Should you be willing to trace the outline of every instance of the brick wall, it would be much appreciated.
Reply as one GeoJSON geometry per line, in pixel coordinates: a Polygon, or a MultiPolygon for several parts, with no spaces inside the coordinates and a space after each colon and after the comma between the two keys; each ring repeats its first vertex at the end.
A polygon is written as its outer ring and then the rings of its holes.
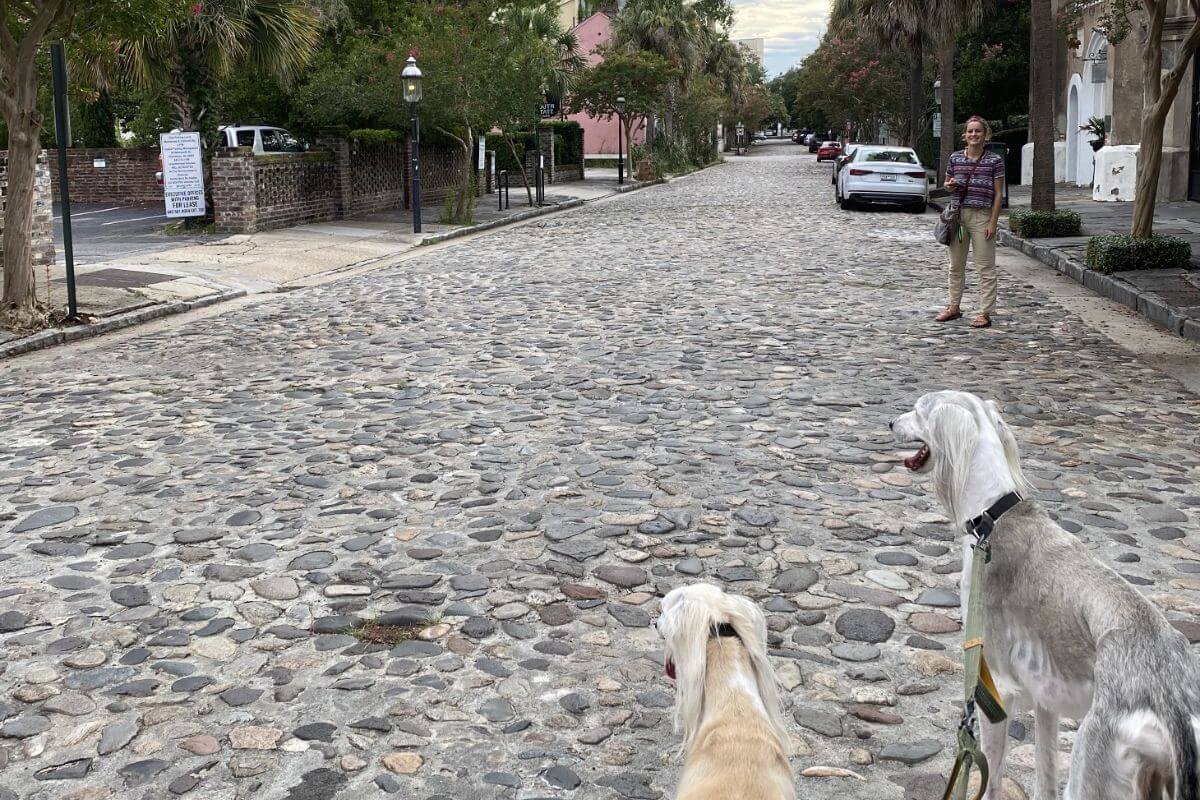
{"type": "Polygon", "coordinates": [[[406,149],[403,143],[373,144],[354,142],[349,144],[349,155],[350,197],[347,214],[364,214],[405,206],[405,183],[408,166],[406,159],[406,149]]]}
{"type": "Polygon", "coordinates": [[[219,150],[213,161],[213,202],[216,227],[221,231],[250,233],[257,231],[336,219],[342,217],[342,202],[338,169],[335,154],[324,151],[256,157],[249,148],[219,150]]]}
{"type": "MultiPolygon", "coordinates": [[[[52,265],[55,258],[50,175],[45,150],[39,154],[35,180],[35,194],[33,216],[32,255],[36,282],[40,273],[52,265]]],[[[0,235],[3,230],[7,198],[7,174],[8,152],[0,149],[0,235]]],[[[3,270],[3,253],[0,249],[0,270],[3,270]]]]}
{"type": "Polygon", "coordinates": [[[256,189],[256,205],[259,230],[338,219],[341,202],[338,190],[338,174],[332,154],[318,151],[293,155],[259,156],[253,159],[256,189]]]}
{"type": "MultiPolygon", "coordinates": [[[[73,202],[88,203],[109,203],[125,205],[163,203],[163,192],[156,180],[156,173],[159,169],[157,148],[70,148],[67,152],[70,195],[73,202]]],[[[48,150],[47,154],[52,177],[54,197],[58,201],[58,162],[56,150],[48,150]]]]}
{"type": "Polygon", "coordinates": [[[434,147],[422,144],[420,150],[420,163],[422,187],[422,207],[444,202],[456,191],[459,184],[462,166],[465,161],[462,151],[457,146],[445,147],[434,147]]]}
{"type": "Polygon", "coordinates": [[[249,148],[239,149],[219,150],[212,160],[212,195],[214,219],[217,230],[231,232],[252,233],[258,230],[254,157],[249,148]]]}
{"type": "MultiPolygon", "coordinates": [[[[213,160],[213,208],[218,231],[247,232],[343,218],[395,208],[409,208],[411,199],[411,178],[407,144],[370,144],[351,142],[331,132],[318,139],[317,148],[307,153],[254,156],[248,148],[218,151],[213,160]]],[[[422,206],[442,203],[455,191],[464,159],[460,149],[421,145],[422,206]]]]}
{"type": "Polygon", "coordinates": [[[551,172],[547,182],[553,184],[584,180],[583,165],[555,165],[551,172]]]}

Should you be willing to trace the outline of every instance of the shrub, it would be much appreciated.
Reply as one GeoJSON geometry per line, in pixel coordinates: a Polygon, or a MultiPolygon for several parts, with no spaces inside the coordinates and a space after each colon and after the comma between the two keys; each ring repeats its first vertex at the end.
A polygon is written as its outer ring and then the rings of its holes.
{"type": "Polygon", "coordinates": [[[1147,238],[1137,238],[1127,235],[1103,235],[1090,238],[1087,250],[1087,264],[1092,269],[1105,274],[1122,271],[1167,268],[1189,268],[1192,247],[1185,240],[1174,236],[1155,236],[1147,238]]]}
{"type": "Polygon", "coordinates": [[[555,145],[556,165],[562,165],[583,164],[584,134],[582,126],[577,122],[570,120],[554,120],[540,122],[538,128],[553,130],[556,140],[555,145]]]}
{"type": "Polygon", "coordinates": [[[1079,214],[1070,210],[1036,211],[1024,209],[1014,209],[1009,212],[1009,224],[1014,234],[1023,238],[1067,237],[1080,235],[1081,218],[1079,214]]]}
{"type": "Polygon", "coordinates": [[[526,152],[536,152],[539,146],[537,134],[530,132],[521,132],[512,135],[513,143],[517,152],[518,159],[514,160],[513,155],[503,135],[490,133],[486,137],[486,149],[496,151],[496,171],[507,170],[512,174],[521,172],[526,152]]]}
{"type": "Polygon", "coordinates": [[[349,138],[354,141],[369,145],[389,144],[398,142],[402,140],[403,136],[400,132],[390,129],[372,129],[364,128],[349,131],[349,138]]]}

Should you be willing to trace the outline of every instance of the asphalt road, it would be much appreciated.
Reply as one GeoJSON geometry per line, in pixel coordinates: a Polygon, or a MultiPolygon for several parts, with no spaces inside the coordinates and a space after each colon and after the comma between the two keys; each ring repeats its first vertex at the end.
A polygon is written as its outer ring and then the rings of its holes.
{"type": "MultiPolygon", "coordinates": [[[[164,215],[162,204],[127,206],[112,204],[72,203],[71,225],[75,263],[81,265],[120,260],[134,255],[164,250],[202,240],[206,237],[183,235],[166,235],[161,231],[171,220],[164,215]]],[[[56,255],[61,264],[65,259],[61,205],[54,204],[54,216],[56,255]]]]}

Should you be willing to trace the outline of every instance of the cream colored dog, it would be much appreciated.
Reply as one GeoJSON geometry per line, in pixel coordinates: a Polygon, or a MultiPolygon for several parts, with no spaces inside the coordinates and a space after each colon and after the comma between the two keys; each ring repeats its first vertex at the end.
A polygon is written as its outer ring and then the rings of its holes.
{"type": "Polygon", "coordinates": [[[787,737],[781,715],[776,678],[766,653],[766,620],[760,609],[746,598],[730,595],[713,585],[699,584],[674,589],[664,598],[657,628],[665,640],[665,667],[668,676],[676,680],[675,731],[682,734],[681,752],[686,754],[676,800],[794,800],[793,777],[787,757],[787,737]]]}

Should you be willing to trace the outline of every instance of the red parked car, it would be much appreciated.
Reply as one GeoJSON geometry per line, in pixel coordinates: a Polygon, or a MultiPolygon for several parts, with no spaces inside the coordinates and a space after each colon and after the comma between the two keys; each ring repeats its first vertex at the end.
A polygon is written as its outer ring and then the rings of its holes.
{"type": "Polygon", "coordinates": [[[835,160],[841,153],[841,144],[837,141],[826,141],[818,148],[817,155],[817,161],[820,162],[826,160],[835,160]]]}
{"type": "Polygon", "coordinates": [[[841,142],[823,142],[817,150],[817,161],[835,161],[841,154],[841,142]]]}

